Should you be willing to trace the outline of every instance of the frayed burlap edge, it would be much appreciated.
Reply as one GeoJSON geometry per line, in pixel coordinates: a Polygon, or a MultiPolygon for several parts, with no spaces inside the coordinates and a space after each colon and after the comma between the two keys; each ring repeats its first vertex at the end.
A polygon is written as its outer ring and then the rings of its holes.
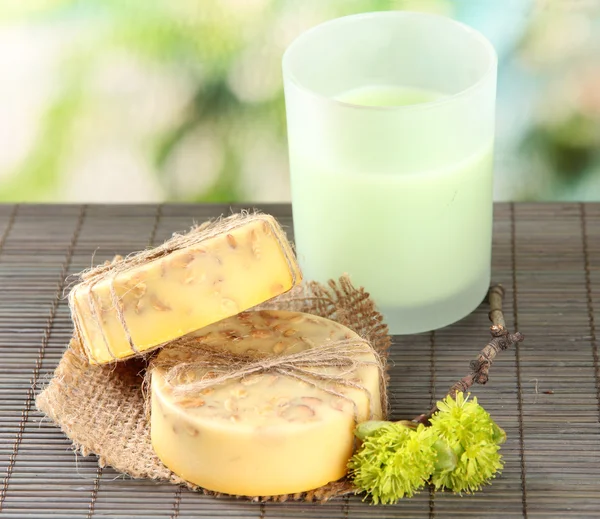
{"type": "MultiPolygon", "coordinates": [[[[163,465],[152,449],[149,424],[145,412],[143,388],[143,379],[147,361],[151,356],[103,366],[90,366],[73,338],[50,382],[36,400],[37,407],[59,426],[83,455],[97,454],[101,466],[110,466],[135,478],[147,478],[166,481],[217,496],[221,495],[195,486],[181,479],[163,465]]],[[[368,293],[361,288],[355,288],[346,276],[335,282],[331,280],[327,286],[316,283],[306,284],[261,305],[260,308],[300,311],[332,319],[352,329],[371,344],[385,362],[390,344],[387,328],[368,293]]],[[[272,496],[237,496],[255,501],[284,501],[289,500],[322,502],[354,491],[351,482],[345,478],[311,491],[295,494],[272,496]]]]}

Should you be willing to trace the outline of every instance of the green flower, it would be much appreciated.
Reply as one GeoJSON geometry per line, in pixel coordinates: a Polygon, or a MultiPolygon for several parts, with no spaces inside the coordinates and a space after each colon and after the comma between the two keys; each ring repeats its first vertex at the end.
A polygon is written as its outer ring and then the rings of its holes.
{"type": "Polygon", "coordinates": [[[400,422],[366,422],[358,427],[357,436],[363,440],[361,447],[349,462],[350,473],[357,488],[367,492],[374,504],[392,504],[404,496],[411,497],[426,484],[435,468],[437,453],[435,446],[436,438],[429,428],[420,425],[416,428],[400,422]]]}
{"type": "Polygon", "coordinates": [[[430,428],[435,437],[444,440],[456,455],[457,461],[455,468],[451,469],[439,470],[433,473],[431,481],[437,489],[446,488],[456,493],[471,493],[480,489],[482,485],[487,484],[504,467],[499,450],[506,437],[504,431],[498,427],[487,412],[478,404],[476,396],[471,401],[459,391],[454,399],[449,396],[437,403],[438,412],[430,419],[430,428]]]}

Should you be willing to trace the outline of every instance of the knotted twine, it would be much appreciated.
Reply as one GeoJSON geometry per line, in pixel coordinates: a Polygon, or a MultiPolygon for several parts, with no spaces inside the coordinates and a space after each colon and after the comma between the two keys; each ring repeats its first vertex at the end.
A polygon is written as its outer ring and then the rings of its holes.
{"type": "MultiPolygon", "coordinates": [[[[37,408],[59,426],[71,440],[75,449],[84,455],[97,454],[100,467],[111,466],[118,471],[136,478],[146,478],[165,481],[215,496],[219,495],[186,482],[163,465],[152,449],[149,423],[145,408],[143,385],[148,357],[135,357],[126,361],[105,365],[90,365],[75,335],[48,384],[36,399],[37,408]]],[[[331,319],[351,329],[370,344],[384,361],[391,343],[387,328],[368,293],[364,289],[354,287],[346,276],[336,281],[331,280],[327,285],[308,283],[257,307],[257,309],[299,311],[331,319]]],[[[256,501],[324,501],[353,492],[354,488],[349,479],[343,478],[313,490],[296,494],[273,496],[240,496],[256,501]]],[[[121,483],[126,490],[128,483],[125,478],[121,483]]]]}
{"type": "Polygon", "coordinates": [[[380,387],[381,409],[385,411],[388,405],[385,384],[385,359],[380,356],[366,340],[357,337],[329,342],[294,353],[278,355],[258,352],[254,353],[234,353],[230,351],[198,342],[197,338],[183,338],[167,346],[178,355],[159,355],[152,360],[146,381],[149,385],[150,374],[156,369],[163,371],[164,382],[171,388],[176,402],[196,397],[206,388],[219,386],[231,380],[238,380],[257,373],[274,373],[301,381],[327,393],[343,399],[351,403],[354,408],[354,418],[358,420],[358,411],[355,401],[334,388],[339,385],[358,389],[366,394],[369,404],[369,419],[373,418],[373,404],[371,392],[364,385],[346,378],[364,366],[376,366],[379,373],[380,387]],[[200,379],[189,381],[187,375],[191,372],[197,373],[202,370],[208,370],[200,379]],[[367,353],[371,354],[374,360],[364,360],[356,357],[367,353]]]}
{"type": "MultiPolygon", "coordinates": [[[[77,344],[92,362],[97,363],[92,351],[81,332],[82,325],[80,313],[76,310],[75,294],[85,291],[87,303],[92,319],[100,333],[105,349],[113,360],[120,360],[113,354],[103,327],[99,303],[93,289],[95,285],[106,280],[108,283],[112,306],[121,325],[132,356],[141,354],[132,338],[131,333],[125,318],[122,298],[117,294],[114,283],[117,276],[191,246],[197,245],[209,239],[228,232],[254,221],[261,220],[270,226],[272,235],[276,238],[285,257],[292,280],[292,287],[298,282],[298,271],[290,244],[286,240],[283,231],[275,219],[268,215],[243,211],[225,218],[220,218],[194,227],[186,234],[173,233],[172,237],[161,245],[131,254],[126,257],[117,256],[114,260],[84,271],[79,274],[81,281],[69,293],[68,301],[76,333],[79,339],[77,344]]],[[[152,348],[158,348],[163,344],[157,344],[152,348]]]]}

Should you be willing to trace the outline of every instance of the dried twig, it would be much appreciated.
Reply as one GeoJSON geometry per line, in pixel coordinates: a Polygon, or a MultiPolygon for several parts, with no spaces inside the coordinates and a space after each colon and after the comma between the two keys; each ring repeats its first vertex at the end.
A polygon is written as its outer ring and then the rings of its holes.
{"type": "MultiPolygon", "coordinates": [[[[502,309],[503,298],[505,293],[504,288],[499,284],[491,287],[488,294],[488,299],[490,306],[489,318],[492,323],[490,329],[491,339],[488,343],[480,352],[477,358],[470,363],[470,372],[451,387],[448,392],[449,396],[454,397],[457,392],[466,392],[475,383],[485,385],[488,380],[490,367],[495,357],[500,351],[508,349],[512,345],[524,340],[523,334],[517,332],[512,334],[507,330],[502,309]]],[[[427,424],[434,413],[438,411],[436,405],[426,414],[422,414],[415,418],[412,422],[427,424]]]]}

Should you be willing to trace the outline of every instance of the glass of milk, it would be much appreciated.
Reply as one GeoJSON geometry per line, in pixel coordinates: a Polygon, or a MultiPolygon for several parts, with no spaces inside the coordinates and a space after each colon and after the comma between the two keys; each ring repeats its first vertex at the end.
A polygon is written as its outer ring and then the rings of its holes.
{"type": "Polygon", "coordinates": [[[301,35],[288,47],[283,59],[295,239],[299,260],[306,278],[323,282],[348,272],[354,284],[365,287],[383,313],[392,334],[410,334],[436,329],[457,321],[472,312],[485,297],[490,281],[492,217],[492,168],[497,57],[492,46],[479,32],[448,18],[413,12],[389,11],[348,16],[319,25],[301,35]]]}

